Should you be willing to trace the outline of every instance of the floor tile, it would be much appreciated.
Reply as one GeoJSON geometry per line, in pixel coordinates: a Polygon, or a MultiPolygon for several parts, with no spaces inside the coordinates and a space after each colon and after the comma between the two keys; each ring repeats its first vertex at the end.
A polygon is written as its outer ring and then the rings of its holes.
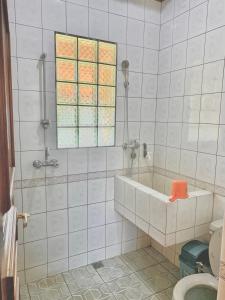
{"type": "Polygon", "coordinates": [[[103,267],[97,269],[97,271],[101,277],[105,282],[108,282],[118,278],[123,277],[133,272],[125,262],[119,257],[114,257],[116,258],[113,258],[102,261],[103,265],[103,267]]]}
{"type": "Polygon", "coordinates": [[[104,284],[88,289],[83,289],[76,292],[71,298],[71,300],[115,300],[115,298],[111,292],[106,284],[104,284]]]}
{"type": "Polygon", "coordinates": [[[153,257],[148,254],[142,249],[139,249],[141,250],[131,252],[126,254],[122,255],[122,259],[133,271],[137,271],[153,265],[157,264],[157,262],[153,257]]]}
{"type": "Polygon", "coordinates": [[[30,298],[27,285],[20,285],[20,300],[29,300],[30,298]]]}
{"type": "Polygon", "coordinates": [[[108,285],[110,289],[113,293],[117,300],[142,300],[149,296],[153,294],[152,290],[145,285],[134,273],[132,274],[112,281],[112,282],[108,283],[108,285]]]}
{"type": "Polygon", "coordinates": [[[128,253],[120,256],[102,261],[103,266],[96,269],[91,265],[86,266],[67,272],[31,283],[20,286],[20,290],[21,300],[171,300],[173,288],[179,277],[179,269],[167,260],[153,248],[149,247],[137,251],[128,253]]]}
{"type": "Polygon", "coordinates": [[[46,279],[44,279],[31,283],[28,284],[29,294],[30,292],[31,299],[36,300],[62,300],[67,299],[70,294],[69,290],[64,280],[62,275],[55,275],[57,276],[52,276],[46,279]]]}
{"type": "Polygon", "coordinates": [[[180,279],[180,273],[179,268],[167,260],[166,261],[161,263],[162,266],[164,267],[178,279],[180,279]]]}
{"type": "Polygon", "coordinates": [[[63,273],[64,279],[68,286],[71,293],[72,294],[74,294],[80,290],[85,289],[89,289],[97,286],[103,284],[103,281],[99,275],[91,265],[90,265],[76,269],[63,273]]]}
{"type": "Polygon", "coordinates": [[[144,281],[147,286],[152,290],[154,294],[158,292],[162,291],[170,287],[174,286],[174,285],[177,281],[177,280],[172,274],[168,272],[168,270],[164,268],[159,264],[158,265],[150,267],[147,268],[136,273],[139,278],[144,281]]]}
{"type": "Polygon", "coordinates": [[[166,256],[164,256],[155,249],[154,248],[150,246],[151,247],[147,247],[143,249],[150,255],[158,262],[160,262],[158,263],[168,260],[164,257],[166,256]]]}
{"type": "Polygon", "coordinates": [[[173,289],[174,288],[170,288],[162,292],[156,294],[145,299],[146,300],[170,300],[172,299],[173,289]]]}

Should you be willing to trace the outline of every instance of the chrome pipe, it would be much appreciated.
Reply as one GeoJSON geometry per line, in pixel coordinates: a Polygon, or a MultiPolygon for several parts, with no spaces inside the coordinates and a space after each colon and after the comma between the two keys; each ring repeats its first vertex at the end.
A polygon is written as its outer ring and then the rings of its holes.
{"type": "Polygon", "coordinates": [[[47,57],[46,53],[42,53],[40,57],[40,61],[42,65],[42,73],[43,89],[42,93],[43,99],[44,108],[43,109],[44,111],[43,116],[44,114],[42,121],[41,119],[41,123],[44,129],[48,129],[48,128],[50,125],[50,121],[51,120],[47,119],[47,104],[46,87],[46,55],[47,57]]]}

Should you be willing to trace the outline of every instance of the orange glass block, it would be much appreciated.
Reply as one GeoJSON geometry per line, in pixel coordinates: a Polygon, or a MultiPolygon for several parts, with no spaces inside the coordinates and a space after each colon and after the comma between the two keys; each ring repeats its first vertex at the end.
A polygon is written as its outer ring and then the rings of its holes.
{"type": "Polygon", "coordinates": [[[115,86],[116,74],[116,68],[115,66],[105,65],[99,64],[99,75],[98,80],[100,85],[102,85],[115,86]]]}
{"type": "Polygon", "coordinates": [[[78,62],[78,81],[82,83],[89,83],[93,84],[97,83],[97,64],[85,62],[78,62]]]}
{"type": "Polygon", "coordinates": [[[99,62],[101,63],[105,63],[109,64],[116,65],[116,45],[112,43],[100,42],[99,43],[99,62]]]}
{"type": "Polygon", "coordinates": [[[77,103],[77,85],[75,84],[69,83],[57,82],[57,104],[65,104],[76,105],[77,103]]]}
{"type": "Polygon", "coordinates": [[[56,56],[59,57],[75,59],[77,58],[77,38],[72,36],[66,35],[56,34],[56,56]]]}
{"type": "Polygon", "coordinates": [[[88,39],[84,39],[80,38],[78,40],[78,58],[79,60],[95,62],[97,61],[97,41],[92,40],[88,39]]]}
{"type": "Polygon", "coordinates": [[[77,65],[76,61],[69,60],[63,59],[57,59],[56,64],[57,81],[66,81],[75,82],[77,78],[76,79],[77,71],[77,65]]]}
{"type": "Polygon", "coordinates": [[[114,126],[115,120],[115,108],[107,107],[99,107],[98,110],[98,126],[114,126]]]}
{"type": "Polygon", "coordinates": [[[79,84],[79,89],[78,93],[79,103],[81,105],[96,105],[97,103],[97,89],[95,85],[79,84]]]}
{"type": "Polygon", "coordinates": [[[113,87],[103,86],[99,86],[98,89],[98,100],[99,106],[115,106],[115,88],[113,87]]]}

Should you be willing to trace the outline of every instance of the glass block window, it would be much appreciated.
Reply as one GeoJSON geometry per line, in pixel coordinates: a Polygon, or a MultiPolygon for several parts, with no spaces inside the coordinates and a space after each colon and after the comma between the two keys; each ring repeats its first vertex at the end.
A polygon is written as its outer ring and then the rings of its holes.
{"type": "Polygon", "coordinates": [[[92,147],[105,146],[113,146],[115,143],[115,121],[116,73],[117,47],[115,43],[91,39],[72,35],[68,35],[61,33],[55,33],[56,74],[56,93],[57,115],[57,138],[58,148],[92,147]]]}

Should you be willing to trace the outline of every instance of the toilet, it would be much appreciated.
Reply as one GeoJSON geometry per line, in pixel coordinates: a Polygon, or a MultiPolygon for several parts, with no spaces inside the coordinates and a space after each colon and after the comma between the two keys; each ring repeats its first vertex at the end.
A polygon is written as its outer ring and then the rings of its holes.
{"type": "Polygon", "coordinates": [[[202,273],[190,275],[183,278],[179,281],[174,288],[173,293],[173,300],[198,300],[202,299],[207,300],[216,300],[217,298],[218,281],[220,258],[221,248],[222,234],[223,220],[218,220],[210,223],[210,232],[211,236],[209,244],[209,256],[210,264],[213,275],[209,273],[202,273]]]}

